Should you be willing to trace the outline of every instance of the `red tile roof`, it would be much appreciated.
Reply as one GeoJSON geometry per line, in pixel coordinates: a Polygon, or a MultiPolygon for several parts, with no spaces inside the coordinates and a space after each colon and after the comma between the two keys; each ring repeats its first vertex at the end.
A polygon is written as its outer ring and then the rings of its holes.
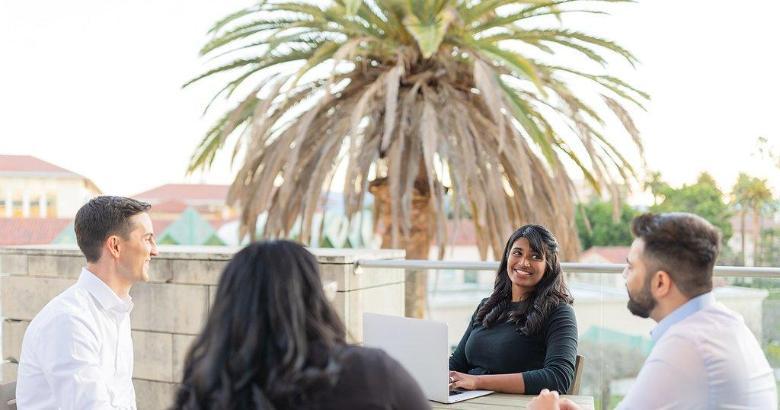
{"type": "MultiPolygon", "coordinates": [[[[28,245],[49,244],[53,242],[62,231],[74,221],[70,219],[46,218],[0,218],[0,246],[19,245],[28,245]]],[[[152,220],[153,228],[155,233],[158,238],[173,221],[169,220],[152,220]]]]}
{"type": "Polygon", "coordinates": [[[173,213],[177,214],[183,212],[188,206],[187,204],[181,201],[177,200],[171,200],[155,204],[150,210],[150,213],[173,213]]]}
{"type": "Polygon", "coordinates": [[[78,174],[32,156],[24,155],[0,155],[0,173],[50,173],[74,176],[79,176],[78,174]]]}
{"type": "Polygon", "coordinates": [[[598,259],[603,260],[603,263],[612,263],[621,264],[625,263],[630,249],[628,246],[595,246],[588,249],[581,254],[579,260],[585,262],[593,262],[598,259]]]}
{"type": "Polygon", "coordinates": [[[133,198],[153,203],[153,204],[173,200],[181,201],[185,203],[189,201],[225,201],[229,189],[229,185],[191,184],[166,184],[138,194],[130,196],[133,198]]]}
{"type": "Polygon", "coordinates": [[[0,155],[0,175],[4,174],[17,176],[35,176],[60,177],[81,178],[85,180],[88,188],[100,195],[101,191],[90,179],[71,171],[32,156],[24,155],[0,155]]]}
{"type": "Polygon", "coordinates": [[[43,218],[0,218],[0,246],[15,245],[49,244],[73,221],[70,219],[43,218]]]}

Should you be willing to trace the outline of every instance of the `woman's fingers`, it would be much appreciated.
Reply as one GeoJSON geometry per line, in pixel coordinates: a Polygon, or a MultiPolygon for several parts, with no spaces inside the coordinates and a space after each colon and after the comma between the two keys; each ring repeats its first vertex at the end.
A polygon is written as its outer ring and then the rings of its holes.
{"type": "Polygon", "coordinates": [[[547,389],[543,389],[538,396],[531,400],[528,406],[528,409],[533,410],[559,410],[559,395],[557,391],[553,391],[551,392],[547,389]]]}

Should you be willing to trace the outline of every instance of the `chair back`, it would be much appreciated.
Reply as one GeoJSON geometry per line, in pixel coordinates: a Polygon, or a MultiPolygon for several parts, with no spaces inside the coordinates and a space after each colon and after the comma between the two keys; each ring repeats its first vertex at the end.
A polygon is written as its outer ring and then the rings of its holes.
{"type": "Polygon", "coordinates": [[[580,388],[583,369],[585,357],[579,354],[576,357],[575,366],[574,379],[567,393],[569,395],[578,395],[580,388]]]}
{"type": "Polygon", "coordinates": [[[0,384],[0,410],[16,410],[15,392],[16,386],[16,381],[0,384]]]}

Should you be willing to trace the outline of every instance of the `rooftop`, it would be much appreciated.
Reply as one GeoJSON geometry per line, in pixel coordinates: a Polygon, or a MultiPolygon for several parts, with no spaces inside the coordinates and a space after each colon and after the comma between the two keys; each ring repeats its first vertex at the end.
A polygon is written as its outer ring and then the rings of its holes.
{"type": "Polygon", "coordinates": [[[581,255],[579,259],[580,262],[600,263],[610,263],[621,264],[625,263],[627,257],[630,249],[628,246],[594,246],[584,251],[581,255]]]}
{"type": "Polygon", "coordinates": [[[27,155],[0,155],[0,174],[15,173],[35,173],[56,174],[66,176],[71,176],[80,177],[80,175],[68,170],[35,157],[27,155]]]}
{"type": "Polygon", "coordinates": [[[155,204],[163,202],[175,201],[187,204],[192,204],[192,202],[225,202],[229,189],[230,185],[194,184],[167,184],[130,196],[133,198],[155,204]]]}
{"type": "Polygon", "coordinates": [[[82,179],[86,182],[88,188],[89,188],[101,194],[101,190],[89,179],[79,174],[35,157],[27,155],[0,155],[0,176],[23,177],[71,178],[82,179]]]}
{"type": "Polygon", "coordinates": [[[9,245],[20,245],[49,244],[73,221],[70,219],[40,218],[0,218],[0,246],[9,245]]]}

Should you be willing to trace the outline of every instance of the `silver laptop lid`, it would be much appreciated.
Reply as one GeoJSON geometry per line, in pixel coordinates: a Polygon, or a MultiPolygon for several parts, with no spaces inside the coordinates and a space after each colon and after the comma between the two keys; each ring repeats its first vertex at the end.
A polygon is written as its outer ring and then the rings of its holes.
{"type": "Polygon", "coordinates": [[[449,395],[449,390],[447,381],[448,369],[447,325],[443,323],[432,321],[369,313],[364,313],[363,320],[363,334],[365,346],[383,349],[386,353],[399,362],[412,376],[421,388],[428,399],[446,402],[449,395]]]}

